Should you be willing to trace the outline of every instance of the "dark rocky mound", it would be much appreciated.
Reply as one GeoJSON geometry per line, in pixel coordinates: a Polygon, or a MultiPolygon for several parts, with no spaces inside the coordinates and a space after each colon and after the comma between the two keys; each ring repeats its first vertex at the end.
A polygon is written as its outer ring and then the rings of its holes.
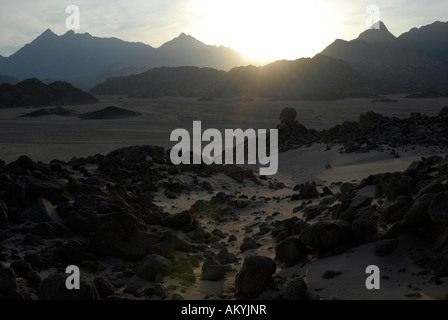
{"type": "Polygon", "coordinates": [[[76,113],[72,110],[65,109],[60,106],[56,108],[40,109],[36,111],[30,113],[26,113],[19,116],[21,117],[39,117],[52,115],[63,116],[72,116],[76,113]]]}
{"type": "Polygon", "coordinates": [[[446,92],[431,92],[419,93],[411,94],[405,97],[408,98],[416,99],[423,98],[447,98],[448,96],[448,91],[444,91],[446,92]]]}
{"type": "Polygon", "coordinates": [[[134,117],[142,114],[114,106],[109,106],[109,107],[102,109],[98,111],[81,114],[79,117],[82,119],[97,120],[119,119],[133,117],[134,117]]]}
{"type": "Polygon", "coordinates": [[[437,116],[432,117],[419,113],[411,113],[408,118],[400,119],[396,117],[389,117],[370,111],[364,114],[360,115],[358,122],[352,122],[346,121],[327,130],[319,131],[312,129],[308,129],[297,121],[294,112],[285,108],[282,112],[280,119],[281,123],[278,127],[279,133],[279,151],[285,151],[295,147],[306,146],[315,143],[325,143],[329,145],[338,144],[342,145],[341,151],[347,153],[358,153],[367,152],[371,150],[382,150],[387,146],[391,148],[403,147],[426,146],[436,146],[443,147],[448,144],[448,130],[445,123],[448,119],[448,107],[444,107],[437,116]]]}
{"type": "Polygon", "coordinates": [[[15,85],[5,84],[0,85],[0,108],[25,107],[67,105],[90,104],[99,103],[99,101],[91,95],[75,87],[68,83],[58,81],[47,85],[35,78],[25,80],[15,85]]]}

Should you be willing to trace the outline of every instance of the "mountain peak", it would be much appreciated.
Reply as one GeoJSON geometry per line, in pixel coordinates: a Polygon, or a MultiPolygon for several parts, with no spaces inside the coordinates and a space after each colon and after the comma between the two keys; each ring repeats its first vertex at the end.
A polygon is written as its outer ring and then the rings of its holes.
{"type": "Polygon", "coordinates": [[[388,43],[396,40],[397,38],[391,33],[390,32],[386,26],[382,21],[379,21],[371,26],[369,29],[360,34],[358,38],[355,40],[359,40],[364,41],[368,43],[388,43]]]}
{"type": "Polygon", "coordinates": [[[40,38],[50,38],[57,37],[57,35],[49,28],[43,32],[39,37],[40,38]]]}
{"type": "Polygon", "coordinates": [[[187,47],[197,46],[202,45],[206,45],[192,36],[185,33],[181,33],[179,36],[167,42],[160,47],[161,48],[166,48],[174,46],[187,47]]]}

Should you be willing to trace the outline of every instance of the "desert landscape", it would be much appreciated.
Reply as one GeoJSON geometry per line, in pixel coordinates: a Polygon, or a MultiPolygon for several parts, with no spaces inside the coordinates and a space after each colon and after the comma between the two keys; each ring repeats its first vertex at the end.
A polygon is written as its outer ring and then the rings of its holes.
{"type": "MultiPolygon", "coordinates": [[[[71,300],[145,301],[143,315],[189,316],[275,316],[291,307],[291,315],[303,310],[294,300],[310,301],[355,300],[448,300],[448,40],[447,1],[433,0],[430,6],[417,2],[381,2],[367,6],[361,1],[187,1],[94,1],[64,6],[51,0],[27,3],[19,0],[1,4],[0,35],[0,301],[71,300]]],[[[335,310],[305,307],[308,311],[335,310]]]]}
{"type": "MultiPolygon", "coordinates": [[[[384,133],[390,118],[409,122],[411,114],[424,110],[430,124],[447,123],[442,108],[448,101],[444,99],[410,99],[393,95],[394,103],[375,103],[370,99],[351,99],[327,102],[282,102],[257,99],[250,101],[219,100],[205,101],[190,98],[134,99],[123,97],[98,97],[100,104],[51,108],[18,108],[2,110],[1,128],[2,212],[2,262],[4,266],[2,280],[9,289],[3,293],[27,299],[70,297],[60,274],[70,264],[78,264],[83,275],[82,299],[248,299],[371,300],[444,299],[448,293],[446,285],[446,216],[428,208],[438,192],[446,190],[446,128],[435,129],[422,122],[423,136],[434,134],[433,144],[397,143],[394,147],[380,144],[372,150],[351,150],[335,142],[284,142],[289,129],[281,130],[280,143],[285,148],[279,155],[279,170],[275,176],[259,176],[257,166],[171,165],[167,150],[175,144],[169,141],[169,133],[176,128],[191,130],[192,121],[199,119],[209,128],[274,128],[301,124],[317,131],[330,130],[345,121],[358,122],[361,115],[371,111],[386,116],[384,133]],[[366,267],[377,264],[381,273],[381,289],[366,290],[366,267]],[[282,109],[296,110],[297,119],[280,119],[282,109]],[[15,270],[11,280],[6,270],[15,270]]],[[[406,132],[395,130],[399,142],[406,132]]],[[[416,121],[425,121],[420,114],[416,121]]]]}

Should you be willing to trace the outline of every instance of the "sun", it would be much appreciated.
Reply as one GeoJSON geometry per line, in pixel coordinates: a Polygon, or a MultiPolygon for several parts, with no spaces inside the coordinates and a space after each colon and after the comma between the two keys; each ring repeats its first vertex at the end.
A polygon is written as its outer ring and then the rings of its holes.
{"type": "Polygon", "coordinates": [[[290,0],[252,0],[202,1],[200,5],[196,0],[195,5],[201,6],[203,14],[201,23],[197,23],[197,29],[191,32],[198,35],[209,43],[215,43],[219,41],[222,45],[229,46],[242,53],[249,59],[259,61],[265,61],[283,59],[297,59],[301,57],[313,56],[322,50],[322,38],[328,37],[331,23],[327,8],[316,1],[290,0]]]}

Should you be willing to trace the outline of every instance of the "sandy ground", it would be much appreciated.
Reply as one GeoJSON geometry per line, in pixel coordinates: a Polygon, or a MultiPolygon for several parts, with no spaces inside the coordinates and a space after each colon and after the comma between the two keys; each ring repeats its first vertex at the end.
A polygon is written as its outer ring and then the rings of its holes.
{"type": "Polygon", "coordinates": [[[411,112],[420,112],[431,116],[435,115],[448,103],[448,99],[407,99],[400,97],[393,97],[398,103],[372,103],[370,99],[352,99],[324,102],[275,102],[259,99],[252,102],[236,102],[232,100],[219,100],[207,102],[199,102],[195,99],[175,98],[149,99],[132,99],[116,97],[99,97],[102,104],[64,107],[73,110],[78,114],[99,110],[112,105],[138,112],[143,114],[137,117],[117,120],[83,120],[76,117],[51,116],[36,118],[18,118],[19,115],[36,110],[36,108],[0,109],[0,159],[7,162],[16,160],[20,155],[26,154],[36,161],[48,162],[54,159],[69,160],[74,156],[84,157],[100,153],[105,154],[122,146],[149,144],[170,148],[175,144],[169,141],[170,133],[177,128],[191,129],[193,120],[202,120],[203,130],[207,128],[228,129],[245,128],[255,128],[274,129],[279,123],[280,112],[285,107],[294,107],[298,113],[297,119],[308,128],[326,129],[345,121],[356,121],[362,113],[372,110],[387,116],[408,117],[411,112]]]}

